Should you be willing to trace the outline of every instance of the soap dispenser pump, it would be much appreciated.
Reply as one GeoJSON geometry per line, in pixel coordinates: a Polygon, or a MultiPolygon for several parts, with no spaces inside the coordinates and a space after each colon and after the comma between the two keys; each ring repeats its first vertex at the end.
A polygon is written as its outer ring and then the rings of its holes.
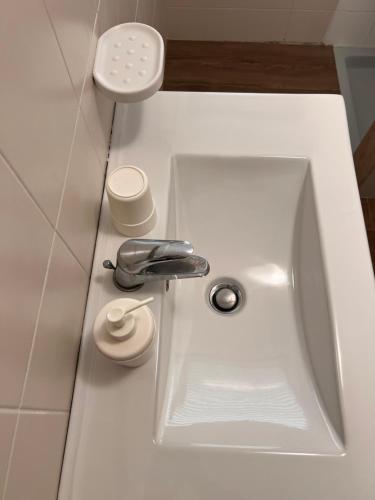
{"type": "Polygon", "coordinates": [[[151,357],[154,345],[155,329],[155,323],[153,313],[147,305],[155,299],[151,297],[142,301],[128,298],[117,299],[110,302],[103,307],[95,320],[93,333],[96,345],[98,349],[102,354],[116,363],[131,367],[139,366],[144,363],[151,357]]]}

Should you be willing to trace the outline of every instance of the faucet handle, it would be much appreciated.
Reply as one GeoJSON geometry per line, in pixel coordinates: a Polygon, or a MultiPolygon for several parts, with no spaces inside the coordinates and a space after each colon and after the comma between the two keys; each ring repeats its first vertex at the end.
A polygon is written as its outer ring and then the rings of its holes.
{"type": "Polygon", "coordinates": [[[117,266],[132,273],[137,273],[152,264],[168,261],[183,259],[192,255],[195,250],[190,242],[181,240],[165,240],[143,239],[129,239],[120,246],[117,256],[117,266]]]}
{"type": "Polygon", "coordinates": [[[116,268],[111,261],[112,260],[104,260],[103,263],[103,267],[106,269],[113,270],[117,269],[116,268]]]}

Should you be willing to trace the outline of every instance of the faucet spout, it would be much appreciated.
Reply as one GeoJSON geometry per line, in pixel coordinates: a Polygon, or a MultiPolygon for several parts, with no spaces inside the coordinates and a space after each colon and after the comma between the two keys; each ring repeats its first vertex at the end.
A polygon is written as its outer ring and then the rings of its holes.
{"type": "Polygon", "coordinates": [[[199,256],[193,255],[194,249],[190,242],[186,241],[173,240],[130,239],[121,245],[117,254],[117,263],[114,267],[110,261],[103,262],[104,267],[114,270],[114,282],[116,286],[122,290],[129,291],[140,288],[146,281],[183,279],[197,277],[202,277],[208,274],[210,268],[207,260],[199,256]]]}

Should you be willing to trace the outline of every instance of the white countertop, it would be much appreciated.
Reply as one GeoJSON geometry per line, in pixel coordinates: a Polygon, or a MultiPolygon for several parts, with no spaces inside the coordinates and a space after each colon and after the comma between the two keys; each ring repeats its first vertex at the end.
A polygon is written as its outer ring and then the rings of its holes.
{"type": "MultiPolygon", "coordinates": [[[[306,157],[311,162],[330,304],[333,311],[345,433],[345,453],[335,456],[295,453],[270,453],[233,449],[203,449],[199,447],[165,447],[155,444],[156,397],[158,368],[157,355],[142,367],[132,370],[116,365],[102,357],[93,345],[92,324],[99,310],[107,301],[123,296],[113,285],[110,272],[102,268],[102,261],[107,258],[115,260],[117,250],[124,238],[115,232],[110,223],[106,198],[103,204],[84,329],[60,491],[59,500],[178,500],[250,500],[373,500],[375,489],[375,397],[375,292],[373,275],[354,171],[343,100],[340,96],[320,95],[227,94],[159,92],[153,98],[138,104],[117,106],[108,172],[122,164],[139,165],[148,175],[157,207],[158,223],[148,237],[165,238],[171,159],[175,154],[306,157]]],[[[157,297],[152,306],[159,328],[163,283],[153,283],[132,294],[133,298],[157,297]]]]}

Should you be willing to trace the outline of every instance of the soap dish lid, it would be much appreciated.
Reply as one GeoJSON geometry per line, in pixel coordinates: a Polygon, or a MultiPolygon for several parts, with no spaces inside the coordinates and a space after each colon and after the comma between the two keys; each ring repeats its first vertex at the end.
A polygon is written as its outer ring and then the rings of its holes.
{"type": "Polygon", "coordinates": [[[141,101],[153,95],[162,86],[164,69],[164,43],[160,34],[153,27],[140,23],[132,22],[115,26],[102,34],[98,41],[93,72],[94,79],[99,89],[109,98],[118,102],[136,102],[141,101]]]}

